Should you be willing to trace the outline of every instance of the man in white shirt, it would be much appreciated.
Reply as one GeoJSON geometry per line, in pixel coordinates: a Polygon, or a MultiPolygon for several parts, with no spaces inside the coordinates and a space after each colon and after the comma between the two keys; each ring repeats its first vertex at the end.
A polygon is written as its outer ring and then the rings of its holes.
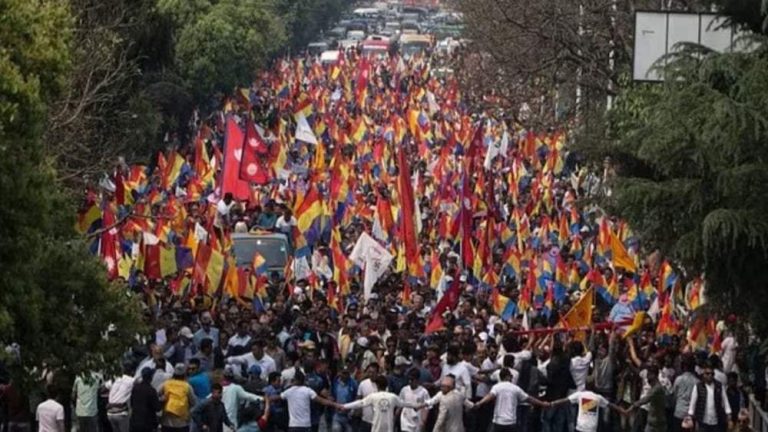
{"type": "Polygon", "coordinates": [[[597,432],[599,421],[601,414],[600,410],[609,407],[618,411],[623,414],[627,414],[627,411],[616,405],[610,402],[602,396],[590,391],[577,391],[565,398],[557,400],[551,402],[551,406],[569,403],[578,405],[578,412],[576,422],[576,432],[597,432]]]}
{"type": "Polygon", "coordinates": [[[695,420],[699,431],[706,432],[724,432],[731,429],[732,423],[730,420],[731,408],[723,385],[714,379],[714,369],[710,366],[705,366],[702,372],[702,381],[697,384],[692,391],[688,414],[689,418],[695,420]]]}
{"type": "Polygon", "coordinates": [[[340,407],[345,410],[369,407],[373,410],[373,417],[372,421],[371,432],[394,432],[394,419],[395,409],[399,407],[416,408],[421,408],[425,405],[422,403],[410,403],[393,394],[386,391],[387,385],[386,377],[382,376],[377,376],[374,380],[377,390],[363,399],[348,403],[340,407]]]}
{"type": "Polygon", "coordinates": [[[216,206],[216,212],[214,218],[213,226],[219,230],[224,230],[229,221],[229,216],[232,208],[235,204],[234,202],[232,193],[227,192],[224,196],[223,199],[218,202],[216,206]]]}
{"type": "MultiPolygon", "coordinates": [[[[377,387],[372,380],[378,375],[378,364],[372,363],[368,365],[366,372],[366,379],[360,382],[357,393],[358,399],[363,399],[377,391],[377,387]]],[[[364,406],[362,409],[362,419],[363,425],[361,426],[369,430],[372,426],[373,420],[373,408],[369,406],[364,406]]]]}
{"type": "Polygon", "coordinates": [[[47,400],[39,404],[36,411],[36,419],[39,425],[38,428],[38,432],[65,432],[64,417],[64,407],[55,400],[57,396],[54,386],[48,386],[47,392],[48,396],[47,400]]]}
{"type": "Polygon", "coordinates": [[[526,393],[519,387],[511,382],[512,375],[509,369],[505,368],[499,371],[500,382],[492,387],[488,395],[475,404],[473,408],[477,408],[490,401],[495,400],[493,419],[493,430],[501,432],[507,431],[512,432],[516,430],[517,426],[517,411],[518,405],[522,402],[527,402],[542,407],[548,407],[550,403],[542,402],[526,393]]]}
{"type": "MultiPolygon", "coordinates": [[[[425,388],[420,385],[420,373],[418,369],[413,369],[408,373],[409,385],[402,388],[399,396],[405,403],[420,404],[425,403],[429,398],[429,394],[425,388]]],[[[426,409],[416,410],[412,408],[404,408],[401,413],[400,418],[400,424],[402,432],[420,432],[424,430],[426,423],[428,413],[426,409]]]]}
{"type": "Polygon", "coordinates": [[[289,417],[289,429],[293,432],[310,432],[311,428],[311,417],[310,410],[311,402],[316,402],[339,410],[341,406],[316,394],[314,390],[304,385],[305,381],[305,375],[298,370],[294,376],[293,385],[281,393],[276,399],[281,399],[287,401],[289,417]]]}
{"type": "Polygon", "coordinates": [[[721,344],[721,355],[723,367],[723,372],[726,374],[733,371],[735,365],[735,361],[738,344],[731,330],[725,330],[726,335],[721,344]]]}
{"type": "MultiPolygon", "coordinates": [[[[466,367],[459,360],[459,347],[452,346],[448,348],[446,355],[446,362],[442,368],[440,380],[449,375],[455,376],[455,382],[456,390],[463,392],[468,400],[471,399],[472,393],[471,376],[466,367]]],[[[441,384],[439,380],[436,384],[441,384]]]]}
{"type": "MultiPolygon", "coordinates": [[[[248,369],[254,365],[258,365],[261,369],[261,378],[266,381],[270,373],[276,372],[276,366],[274,360],[264,352],[264,341],[258,340],[252,343],[251,348],[251,352],[240,356],[231,357],[227,359],[227,364],[238,365],[243,365],[248,369]]],[[[240,371],[236,369],[236,373],[240,374],[240,371]]]]}
{"type": "Polygon", "coordinates": [[[229,355],[240,355],[246,352],[252,341],[250,336],[248,333],[249,322],[245,320],[239,320],[237,327],[237,332],[229,338],[227,343],[229,355]]]}
{"type": "Polygon", "coordinates": [[[568,348],[571,356],[570,365],[570,371],[577,391],[581,391],[585,390],[587,376],[589,371],[589,367],[592,361],[592,353],[588,351],[585,353],[584,345],[579,341],[572,341],[568,348]]]}
{"type": "Polygon", "coordinates": [[[283,210],[283,214],[278,218],[275,224],[275,229],[278,231],[290,236],[292,229],[292,227],[297,225],[297,219],[292,215],[292,211],[288,208],[286,206],[283,210]]]}
{"type": "Polygon", "coordinates": [[[135,378],[129,374],[127,364],[124,373],[121,377],[116,379],[112,382],[104,385],[109,391],[107,409],[107,416],[112,428],[113,432],[129,432],[129,405],[131,393],[135,382],[135,378]]]}

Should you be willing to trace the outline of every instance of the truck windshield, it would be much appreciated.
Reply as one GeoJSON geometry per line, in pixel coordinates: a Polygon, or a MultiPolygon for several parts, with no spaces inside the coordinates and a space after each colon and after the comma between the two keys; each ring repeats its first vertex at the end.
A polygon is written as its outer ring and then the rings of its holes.
{"type": "Polygon", "coordinates": [[[273,238],[262,238],[255,237],[251,238],[240,238],[234,239],[233,246],[237,266],[243,266],[250,265],[256,252],[262,255],[266,260],[267,267],[272,268],[283,268],[286,263],[288,250],[287,249],[287,244],[284,240],[273,238]]]}

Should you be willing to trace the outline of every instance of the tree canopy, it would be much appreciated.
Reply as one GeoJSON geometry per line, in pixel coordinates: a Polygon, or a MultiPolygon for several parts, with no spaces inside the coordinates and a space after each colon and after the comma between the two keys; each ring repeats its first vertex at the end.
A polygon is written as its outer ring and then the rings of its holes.
{"type": "Polygon", "coordinates": [[[72,39],[72,21],[69,12],[60,2],[48,1],[31,3],[23,0],[2,0],[3,31],[0,35],[0,144],[0,193],[7,201],[0,211],[0,344],[18,343],[21,363],[11,361],[17,367],[63,364],[72,372],[115,364],[139,327],[139,316],[136,304],[120,289],[107,283],[103,268],[89,252],[84,242],[75,239],[73,224],[74,208],[55,183],[55,170],[45,152],[42,139],[48,104],[62,94],[71,63],[69,55],[72,39]]]}
{"type": "Polygon", "coordinates": [[[619,161],[620,175],[605,202],[614,212],[627,218],[634,228],[640,231],[645,243],[660,247],[665,254],[675,259],[690,272],[705,272],[709,298],[732,310],[748,311],[761,330],[768,330],[768,322],[761,313],[768,304],[767,297],[755,294],[764,292],[768,279],[763,270],[768,264],[768,205],[764,199],[768,194],[768,68],[768,52],[764,44],[754,52],[717,54],[698,47],[689,47],[668,66],[666,82],[656,86],[637,84],[624,91],[615,110],[608,115],[611,126],[609,139],[604,141],[601,150],[619,161]]]}

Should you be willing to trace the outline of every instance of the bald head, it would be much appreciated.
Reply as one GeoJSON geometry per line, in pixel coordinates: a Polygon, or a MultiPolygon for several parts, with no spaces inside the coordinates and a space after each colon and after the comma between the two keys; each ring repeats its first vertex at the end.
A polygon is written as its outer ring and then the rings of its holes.
{"type": "Polygon", "coordinates": [[[444,377],[441,382],[441,391],[443,394],[447,394],[455,388],[455,378],[451,375],[447,375],[449,376],[444,377]]]}

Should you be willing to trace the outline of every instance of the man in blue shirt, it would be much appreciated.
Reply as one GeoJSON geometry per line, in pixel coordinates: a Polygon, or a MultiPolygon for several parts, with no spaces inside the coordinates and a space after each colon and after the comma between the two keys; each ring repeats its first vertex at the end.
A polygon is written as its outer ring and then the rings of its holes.
{"type": "MultiPolygon", "coordinates": [[[[332,384],[332,395],[335,401],[342,405],[356,400],[358,385],[356,381],[351,378],[349,369],[345,367],[339,371],[339,374],[332,384]]],[[[348,412],[335,411],[332,422],[332,432],[352,432],[353,429],[348,412]]]]}
{"type": "Polygon", "coordinates": [[[266,400],[271,398],[275,401],[270,404],[270,425],[275,426],[270,429],[288,430],[288,421],[287,408],[284,401],[279,397],[283,390],[281,383],[281,376],[279,372],[273,372],[269,374],[268,379],[269,384],[263,389],[266,400]],[[279,396],[278,399],[274,399],[273,396],[279,396]]]}

